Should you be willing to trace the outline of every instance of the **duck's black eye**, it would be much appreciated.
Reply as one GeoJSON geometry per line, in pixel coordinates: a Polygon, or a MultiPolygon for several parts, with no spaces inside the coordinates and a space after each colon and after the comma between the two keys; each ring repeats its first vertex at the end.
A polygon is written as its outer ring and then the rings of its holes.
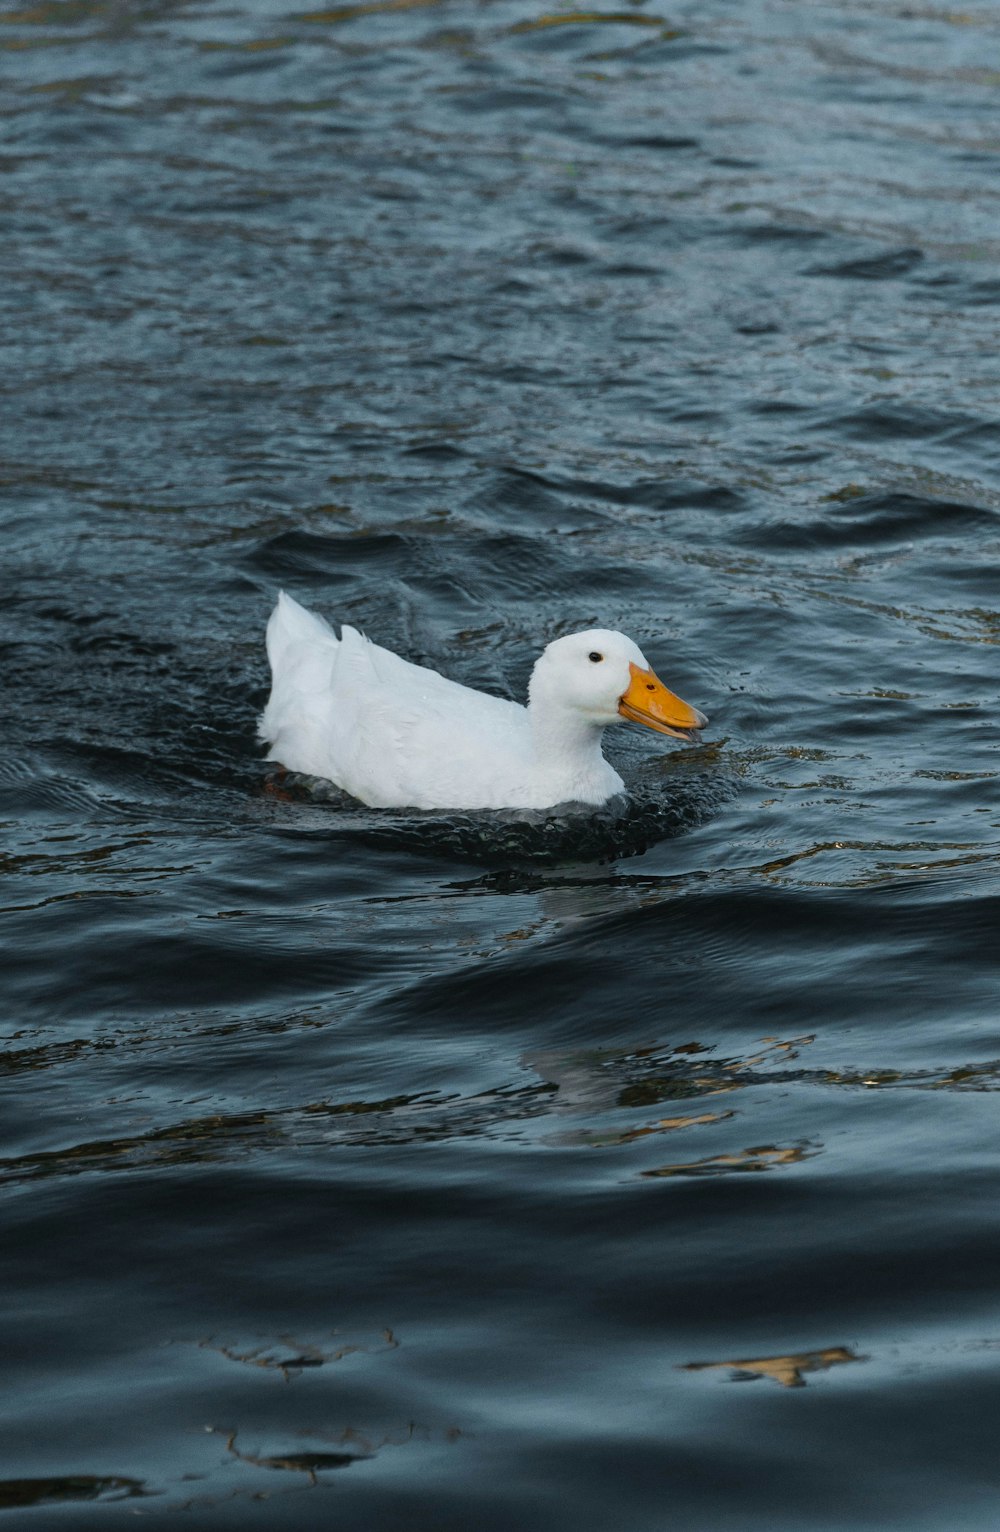
{"type": "Polygon", "coordinates": [[[604,657],[600,652],[592,651],[589,655],[590,661],[594,663],[602,662],[604,657]]]}

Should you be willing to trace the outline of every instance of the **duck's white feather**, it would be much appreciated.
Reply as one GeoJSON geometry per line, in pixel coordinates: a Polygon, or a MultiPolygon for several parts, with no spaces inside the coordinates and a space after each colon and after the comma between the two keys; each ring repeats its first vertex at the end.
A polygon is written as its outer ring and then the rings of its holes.
{"type": "MultiPolygon", "coordinates": [[[[551,645],[534,670],[529,707],[478,692],[403,659],[344,625],[339,640],[329,625],[282,592],[267,627],[267,649],[272,672],[272,691],[260,723],[261,737],[269,743],[268,757],[295,772],[328,778],[367,805],[426,808],[542,808],[573,800],[597,805],[622,789],[622,780],[601,755],[600,740],[605,724],[618,720],[613,708],[625,682],[600,715],[563,704],[564,678],[550,656],[565,645],[600,643],[610,650],[619,645],[626,681],[628,661],[646,665],[639,649],[622,635],[599,630],[551,645]]],[[[618,685],[609,674],[606,686],[618,685]]]]}

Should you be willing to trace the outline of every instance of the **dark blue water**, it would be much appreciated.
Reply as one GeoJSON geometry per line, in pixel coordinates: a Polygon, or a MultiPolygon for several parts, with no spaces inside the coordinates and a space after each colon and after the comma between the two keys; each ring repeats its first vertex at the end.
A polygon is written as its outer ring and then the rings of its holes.
{"type": "Polygon", "coordinates": [[[854,0],[722,0],[547,13],[523,0],[374,0],[301,13],[267,0],[44,0],[0,15],[3,143],[0,216],[3,994],[0,1288],[4,1321],[0,1496],[3,1526],[484,1532],[994,1530],[1000,1518],[1000,1135],[998,660],[1000,656],[999,11],[854,0]],[[598,624],[630,633],[668,683],[713,719],[697,749],[622,728],[610,745],[631,799],[592,818],[391,814],[268,777],[254,730],[268,688],[262,630],[277,588],[464,682],[520,697],[535,654],[557,633],[598,624]]]}

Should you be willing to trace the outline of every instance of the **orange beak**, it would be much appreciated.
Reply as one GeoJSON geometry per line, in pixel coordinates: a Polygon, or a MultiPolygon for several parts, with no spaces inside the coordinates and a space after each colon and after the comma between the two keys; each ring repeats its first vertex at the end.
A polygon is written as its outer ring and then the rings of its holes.
{"type": "Polygon", "coordinates": [[[693,741],[696,733],[708,723],[706,716],[669,691],[651,670],[645,670],[630,662],[631,683],[619,702],[618,712],[624,717],[664,734],[693,741]]]}

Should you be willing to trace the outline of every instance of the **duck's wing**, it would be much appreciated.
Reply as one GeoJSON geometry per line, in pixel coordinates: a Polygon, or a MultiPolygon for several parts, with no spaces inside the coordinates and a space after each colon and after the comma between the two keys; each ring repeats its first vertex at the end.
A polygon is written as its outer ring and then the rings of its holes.
{"type": "Polygon", "coordinates": [[[344,627],[335,683],[338,695],[352,710],[341,784],[368,804],[386,806],[443,807],[488,806],[495,801],[499,784],[520,773],[528,752],[527,710],[517,704],[463,686],[430,669],[409,662],[344,627]]]}
{"type": "Polygon", "coordinates": [[[271,743],[270,756],[293,770],[329,778],[366,803],[378,806],[452,807],[490,804],[500,782],[523,771],[529,748],[526,710],[517,704],[470,689],[379,647],[345,624],[339,641],[329,626],[283,594],[268,627],[268,651],[273,673],[272,695],[261,721],[261,735],[271,743]]]}

